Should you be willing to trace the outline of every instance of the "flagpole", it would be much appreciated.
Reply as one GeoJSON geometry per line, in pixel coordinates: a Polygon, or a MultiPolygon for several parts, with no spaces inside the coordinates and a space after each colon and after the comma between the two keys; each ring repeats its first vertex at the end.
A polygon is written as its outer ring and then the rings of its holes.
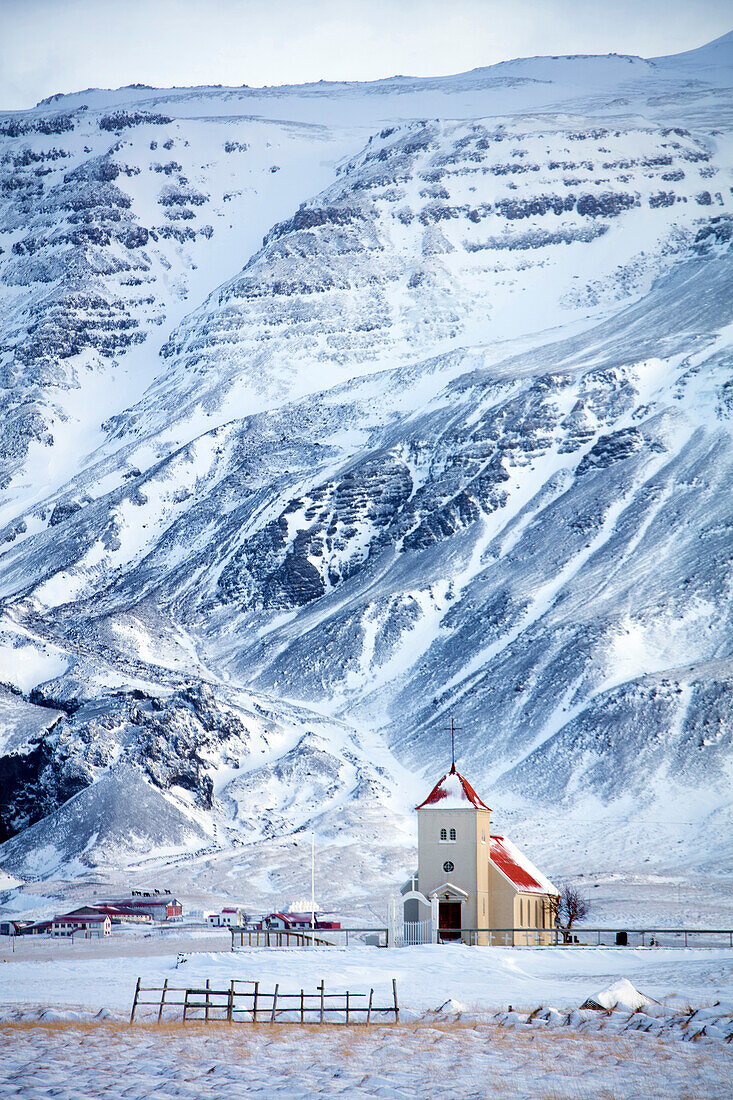
{"type": "Polygon", "coordinates": [[[312,831],[312,849],[311,872],[311,907],[312,929],[314,932],[315,926],[315,893],[314,889],[315,875],[315,833],[312,831]]]}

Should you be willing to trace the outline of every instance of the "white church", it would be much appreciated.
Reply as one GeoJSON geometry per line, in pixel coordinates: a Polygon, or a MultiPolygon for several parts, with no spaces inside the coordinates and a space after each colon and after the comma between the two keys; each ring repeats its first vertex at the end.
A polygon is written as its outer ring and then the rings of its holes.
{"type": "Polygon", "coordinates": [[[469,782],[456,770],[454,761],[449,772],[444,775],[417,809],[418,819],[418,871],[401,887],[405,942],[447,942],[455,940],[478,945],[531,945],[552,943],[557,889],[508,838],[490,833],[490,808],[480,799],[469,782]]]}

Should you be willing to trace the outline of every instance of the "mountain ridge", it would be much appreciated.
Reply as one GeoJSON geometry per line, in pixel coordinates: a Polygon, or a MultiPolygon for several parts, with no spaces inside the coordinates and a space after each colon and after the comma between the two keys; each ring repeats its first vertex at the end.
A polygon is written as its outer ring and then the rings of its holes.
{"type": "MultiPolygon", "coordinates": [[[[0,351],[6,465],[0,485],[0,775],[4,792],[0,864],[27,882],[140,867],[139,848],[91,841],[106,787],[119,793],[129,773],[170,806],[171,845],[148,824],[154,866],[169,866],[178,814],[201,844],[175,867],[212,887],[236,865],[239,885],[269,898],[303,874],[292,839],[313,826],[344,898],[390,889],[412,858],[409,811],[427,777],[442,766],[447,713],[463,727],[464,768],[521,830],[534,800],[554,821],[546,842],[562,865],[561,830],[576,819],[596,860],[599,822],[612,821],[633,791],[640,820],[656,821],[665,798],[690,804],[695,827],[670,834],[705,868],[707,815],[730,847],[730,579],[730,306],[733,175],[727,56],[711,77],[703,48],[657,64],[619,58],[522,59],[533,82],[480,88],[470,74],[380,88],[380,109],[366,85],[332,88],[163,90],[136,88],[68,114],[60,101],[0,117],[0,286],[6,317],[0,351]],[[37,837],[60,830],[70,798],[89,818],[72,830],[39,862],[37,837]],[[256,99],[291,105],[289,120],[231,114],[232,104],[256,99]],[[364,886],[339,881],[338,851],[357,851],[364,886]],[[416,106],[457,104],[464,117],[412,116],[416,106]],[[548,92],[545,60],[560,76],[548,92]]],[[[627,872],[639,858],[632,824],[613,822],[628,842],[627,872]]]]}

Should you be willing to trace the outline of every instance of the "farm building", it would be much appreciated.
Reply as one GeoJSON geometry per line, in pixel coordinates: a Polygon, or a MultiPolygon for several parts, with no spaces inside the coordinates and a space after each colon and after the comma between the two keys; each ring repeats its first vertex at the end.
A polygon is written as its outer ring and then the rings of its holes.
{"type": "Polygon", "coordinates": [[[558,890],[508,838],[490,832],[490,810],[463,776],[457,772],[453,763],[450,771],[445,774],[418,808],[418,871],[402,888],[403,914],[406,928],[437,920],[437,940],[442,941],[460,940],[481,944],[531,945],[550,942],[558,890]]]}
{"type": "Polygon", "coordinates": [[[182,906],[180,901],[171,895],[158,892],[145,892],[133,891],[130,897],[119,899],[113,899],[105,903],[106,905],[125,910],[129,913],[147,914],[153,921],[165,921],[182,915],[182,906]]]}
{"type": "Polygon", "coordinates": [[[143,912],[138,909],[112,905],[104,903],[99,905],[81,907],[71,912],[69,916],[108,915],[112,924],[118,924],[123,922],[151,924],[153,919],[149,913],[143,912]]]}
{"type": "Polygon", "coordinates": [[[33,921],[17,919],[18,920],[8,920],[0,922],[0,935],[19,935],[29,934],[34,925],[33,921]]]}
{"type": "Polygon", "coordinates": [[[261,930],[296,930],[305,929],[336,930],[341,928],[340,922],[322,919],[316,914],[314,923],[311,913],[276,912],[270,914],[258,923],[257,927],[261,930]]]}
{"type": "Polygon", "coordinates": [[[23,929],[22,934],[25,935],[33,935],[31,936],[50,934],[52,923],[51,919],[43,920],[44,919],[32,922],[23,929]]]}
{"type": "Polygon", "coordinates": [[[70,914],[54,917],[51,926],[50,935],[57,937],[65,937],[80,934],[85,938],[102,937],[111,933],[111,922],[109,916],[98,914],[90,914],[78,916],[70,914]]]}
{"type": "Polygon", "coordinates": [[[244,923],[244,910],[240,907],[225,907],[218,913],[212,913],[208,914],[207,919],[208,923],[214,927],[241,927],[244,923]]]}

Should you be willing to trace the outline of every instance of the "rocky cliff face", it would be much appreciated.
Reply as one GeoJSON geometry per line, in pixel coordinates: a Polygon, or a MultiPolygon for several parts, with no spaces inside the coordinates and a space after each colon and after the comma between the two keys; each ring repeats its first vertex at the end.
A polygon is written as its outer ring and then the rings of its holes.
{"type": "Polygon", "coordinates": [[[731,253],[733,218],[728,53],[725,44],[695,59],[538,59],[442,81],[319,89],[90,92],[4,120],[0,128],[0,286],[5,304],[0,364],[5,428],[0,633],[2,831],[5,866],[23,877],[141,857],[115,840],[127,782],[164,810],[149,845],[161,853],[198,849],[201,869],[236,847],[248,867],[268,854],[273,875],[262,894],[302,871],[290,839],[315,824],[330,853],[346,842],[380,850],[365,882],[387,882],[407,856],[407,810],[422,781],[444,763],[447,714],[459,724],[462,766],[508,815],[538,803],[597,821],[635,800],[635,812],[652,820],[669,796],[687,801],[686,826],[714,811],[726,837],[731,753],[730,691],[731,253]],[[62,814],[64,841],[45,862],[34,857],[47,815],[62,814]],[[94,837],[106,790],[117,822],[104,843],[94,837]]]}

